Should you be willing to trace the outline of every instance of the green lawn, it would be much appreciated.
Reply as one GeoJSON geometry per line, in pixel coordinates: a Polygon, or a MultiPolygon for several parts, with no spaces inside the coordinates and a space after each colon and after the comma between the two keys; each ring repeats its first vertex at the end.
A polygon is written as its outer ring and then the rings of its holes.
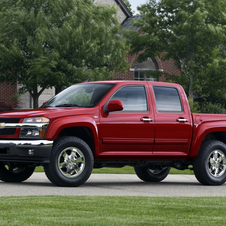
{"type": "Polygon", "coordinates": [[[96,225],[100,226],[113,225],[168,225],[193,225],[226,225],[226,197],[197,197],[199,198],[185,197],[125,197],[69,196],[51,196],[37,197],[0,197],[0,225],[21,225],[25,226],[30,225],[43,225],[48,226],[59,225],[63,226],[76,225],[96,225]]]}
{"type": "MultiPolygon", "coordinates": [[[[126,166],[122,168],[105,168],[97,169],[93,169],[93,172],[91,173],[107,173],[111,174],[109,173],[120,174],[135,174],[134,169],[135,168],[128,166],[126,166]]],[[[179,170],[172,168],[171,167],[170,174],[193,174],[193,171],[191,170],[179,170]]]]}
{"type": "MultiPolygon", "coordinates": [[[[93,169],[92,173],[97,173],[102,174],[100,173],[109,174],[135,174],[134,169],[135,168],[128,166],[126,166],[122,168],[107,168],[93,169]]],[[[194,174],[192,170],[177,170],[171,167],[170,174],[194,174]]],[[[35,173],[36,172],[44,172],[43,169],[43,167],[36,167],[35,173]]]]}

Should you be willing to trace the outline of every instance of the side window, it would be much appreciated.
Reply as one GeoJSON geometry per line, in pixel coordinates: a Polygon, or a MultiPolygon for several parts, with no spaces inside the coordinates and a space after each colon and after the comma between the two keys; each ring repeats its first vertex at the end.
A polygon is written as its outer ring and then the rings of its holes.
{"type": "Polygon", "coordinates": [[[110,100],[121,100],[123,103],[123,107],[124,107],[123,111],[138,112],[148,111],[147,99],[145,87],[143,86],[126,86],[117,91],[111,98],[110,100]]]}
{"type": "Polygon", "coordinates": [[[153,88],[154,92],[157,110],[159,112],[183,112],[183,109],[181,104],[181,100],[177,89],[172,87],[166,87],[154,86],[153,88]]]}

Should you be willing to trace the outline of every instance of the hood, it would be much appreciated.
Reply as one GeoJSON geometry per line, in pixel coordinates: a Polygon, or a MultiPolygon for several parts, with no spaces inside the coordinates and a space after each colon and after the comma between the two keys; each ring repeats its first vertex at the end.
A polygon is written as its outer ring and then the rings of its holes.
{"type": "Polygon", "coordinates": [[[61,117],[65,117],[75,115],[84,115],[93,114],[95,111],[96,107],[94,108],[89,108],[69,107],[51,107],[49,108],[41,108],[29,110],[23,110],[7,112],[0,113],[0,118],[19,118],[36,117],[43,116],[52,119],[61,117]]]}

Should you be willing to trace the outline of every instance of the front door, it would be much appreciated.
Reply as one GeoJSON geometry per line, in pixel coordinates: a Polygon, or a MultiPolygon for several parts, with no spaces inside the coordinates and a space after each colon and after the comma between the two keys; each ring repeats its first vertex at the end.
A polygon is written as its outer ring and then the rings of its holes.
{"type": "Polygon", "coordinates": [[[135,85],[129,85],[120,87],[115,93],[109,100],[122,100],[124,109],[119,112],[110,112],[107,114],[102,114],[100,121],[100,155],[106,159],[108,157],[114,157],[118,160],[119,159],[137,159],[138,155],[140,159],[151,155],[154,143],[154,122],[153,111],[150,104],[148,104],[150,100],[148,100],[148,93],[145,86],[146,82],[135,85]]]}

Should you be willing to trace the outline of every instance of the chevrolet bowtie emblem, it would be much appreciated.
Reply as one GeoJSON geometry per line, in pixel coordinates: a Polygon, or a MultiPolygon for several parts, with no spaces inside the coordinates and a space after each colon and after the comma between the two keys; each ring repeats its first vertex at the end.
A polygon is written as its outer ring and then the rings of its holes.
{"type": "Polygon", "coordinates": [[[1,122],[3,123],[0,123],[0,129],[6,128],[5,127],[5,123],[1,122]]]}

